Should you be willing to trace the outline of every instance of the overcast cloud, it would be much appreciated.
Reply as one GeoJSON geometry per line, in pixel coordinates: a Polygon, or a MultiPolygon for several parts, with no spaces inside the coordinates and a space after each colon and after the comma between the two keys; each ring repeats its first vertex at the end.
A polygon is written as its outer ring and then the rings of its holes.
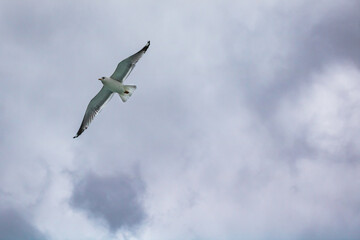
{"type": "Polygon", "coordinates": [[[244,239],[360,239],[360,211],[360,28],[359,1],[321,0],[221,1],[10,1],[0,1],[0,74],[2,86],[0,90],[0,235],[10,239],[82,240],[89,239],[193,240],[244,239]],[[152,44],[127,80],[128,84],[136,84],[138,88],[125,105],[116,95],[80,137],[73,140],[89,101],[100,89],[99,77],[111,75],[118,62],[142,48],[149,39],[152,44]]]}
{"type": "Polygon", "coordinates": [[[139,178],[135,179],[120,175],[113,177],[100,177],[89,173],[88,175],[78,180],[74,187],[73,194],[71,200],[72,205],[76,208],[84,210],[91,216],[104,220],[112,231],[115,231],[120,228],[131,228],[135,227],[145,219],[145,214],[141,202],[144,189],[143,184],[139,178]]]}
{"type": "Polygon", "coordinates": [[[12,209],[0,209],[0,233],[1,239],[16,240],[24,239],[39,240],[46,239],[42,233],[33,226],[22,216],[16,211],[12,209]]]}

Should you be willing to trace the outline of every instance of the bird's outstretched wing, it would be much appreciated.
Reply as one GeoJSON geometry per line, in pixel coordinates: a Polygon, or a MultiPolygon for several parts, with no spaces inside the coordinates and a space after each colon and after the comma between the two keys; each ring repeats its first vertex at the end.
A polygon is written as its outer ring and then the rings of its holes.
{"type": "Polygon", "coordinates": [[[75,137],[74,135],[74,139],[81,135],[83,131],[87,129],[91,122],[94,118],[101,110],[104,105],[110,100],[113,94],[114,93],[104,87],[102,87],[102,88],[99,92],[89,103],[86,110],[83,120],[79,129],[75,137]]]}
{"type": "Polygon", "coordinates": [[[111,78],[120,82],[123,82],[128,76],[131,72],[135,65],[138,61],[143,55],[147,50],[150,45],[150,41],[148,41],[146,45],[138,52],[131,56],[125,59],[118,64],[116,69],[114,73],[111,76],[111,78]]]}

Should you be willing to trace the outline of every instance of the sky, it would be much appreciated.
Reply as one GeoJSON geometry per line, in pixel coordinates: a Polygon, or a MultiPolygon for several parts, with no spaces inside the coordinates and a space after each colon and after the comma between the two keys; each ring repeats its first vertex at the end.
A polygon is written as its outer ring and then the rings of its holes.
{"type": "Polygon", "coordinates": [[[360,239],[360,20],[358,0],[326,0],[192,1],[69,1],[19,1],[1,0],[0,5],[0,57],[0,240],[195,240],[342,239],[360,239]],[[125,82],[137,85],[137,90],[125,104],[115,95],[80,138],[74,139],[89,101],[101,88],[99,77],[111,75],[120,61],[141,49],[150,39],[151,45],[125,82]]]}

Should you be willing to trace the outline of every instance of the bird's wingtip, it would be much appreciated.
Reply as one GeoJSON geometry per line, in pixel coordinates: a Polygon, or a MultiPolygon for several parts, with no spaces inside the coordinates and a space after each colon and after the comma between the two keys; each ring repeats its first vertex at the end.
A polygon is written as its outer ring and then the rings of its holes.
{"type": "Polygon", "coordinates": [[[143,51],[145,53],[150,45],[150,41],[148,41],[146,45],[145,45],[141,51],[143,51]]]}
{"type": "Polygon", "coordinates": [[[73,139],[78,137],[78,135],[77,135],[73,137],[73,139]]]}

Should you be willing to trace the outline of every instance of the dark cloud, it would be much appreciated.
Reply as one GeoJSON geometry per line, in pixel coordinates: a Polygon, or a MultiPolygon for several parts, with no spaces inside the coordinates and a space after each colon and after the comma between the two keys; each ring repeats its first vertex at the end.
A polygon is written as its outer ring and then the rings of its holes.
{"type": "Polygon", "coordinates": [[[360,68],[360,50],[358,46],[360,41],[360,16],[357,11],[360,7],[360,3],[356,1],[349,1],[348,3],[337,7],[315,5],[313,8],[300,4],[296,8],[291,4],[282,4],[265,10],[259,20],[258,28],[249,30],[239,25],[237,29],[239,36],[248,38],[245,40],[234,38],[239,41],[231,40],[231,44],[235,50],[237,45],[244,41],[248,43],[248,48],[235,51],[236,55],[230,59],[240,64],[238,69],[231,67],[230,71],[234,71],[234,77],[239,78],[238,89],[245,98],[247,108],[260,118],[267,120],[260,123],[268,129],[274,142],[283,143],[278,149],[283,158],[291,162],[295,159],[302,157],[314,156],[317,152],[315,147],[306,142],[307,135],[306,131],[299,133],[293,145],[286,144],[288,140],[283,134],[287,134],[283,127],[276,119],[276,113],[284,103],[293,101],[304,91],[312,87],[314,80],[313,75],[318,73],[329,65],[336,63],[350,63],[360,68]],[[249,56],[248,60],[238,56],[242,53],[249,56]],[[259,40],[259,36],[265,37],[259,40]]]}
{"type": "MultiPolygon", "coordinates": [[[[233,55],[230,59],[239,63],[239,67],[235,74],[243,81],[238,81],[239,89],[243,89],[242,94],[246,95],[248,105],[262,117],[271,118],[275,109],[287,98],[308,85],[311,80],[310,75],[328,64],[335,62],[350,61],[360,67],[360,49],[358,45],[360,38],[360,16],[357,11],[360,7],[359,1],[350,1],[342,6],[334,7],[316,5],[312,8],[301,4],[296,8],[291,4],[280,2],[274,7],[263,11],[257,28],[250,30],[240,26],[236,27],[240,38],[228,40],[233,48],[245,41],[251,42],[243,52],[235,51],[236,54],[244,54],[250,56],[246,58],[233,55]],[[247,40],[241,40],[244,36],[247,40]]],[[[232,71],[236,69],[231,67],[232,71]]]]}
{"type": "Polygon", "coordinates": [[[134,229],[144,221],[146,216],[144,211],[142,199],[145,189],[143,182],[140,178],[132,178],[125,175],[120,175],[108,177],[107,176],[103,177],[92,173],[89,173],[75,184],[71,199],[71,205],[76,208],[84,210],[90,217],[97,218],[105,221],[109,227],[111,231],[115,231],[119,229],[134,229]]]}
{"type": "Polygon", "coordinates": [[[47,239],[43,233],[42,233],[22,216],[16,210],[7,208],[8,209],[0,209],[0,239],[7,240],[22,240],[26,239],[33,240],[43,240],[47,239]]]}

